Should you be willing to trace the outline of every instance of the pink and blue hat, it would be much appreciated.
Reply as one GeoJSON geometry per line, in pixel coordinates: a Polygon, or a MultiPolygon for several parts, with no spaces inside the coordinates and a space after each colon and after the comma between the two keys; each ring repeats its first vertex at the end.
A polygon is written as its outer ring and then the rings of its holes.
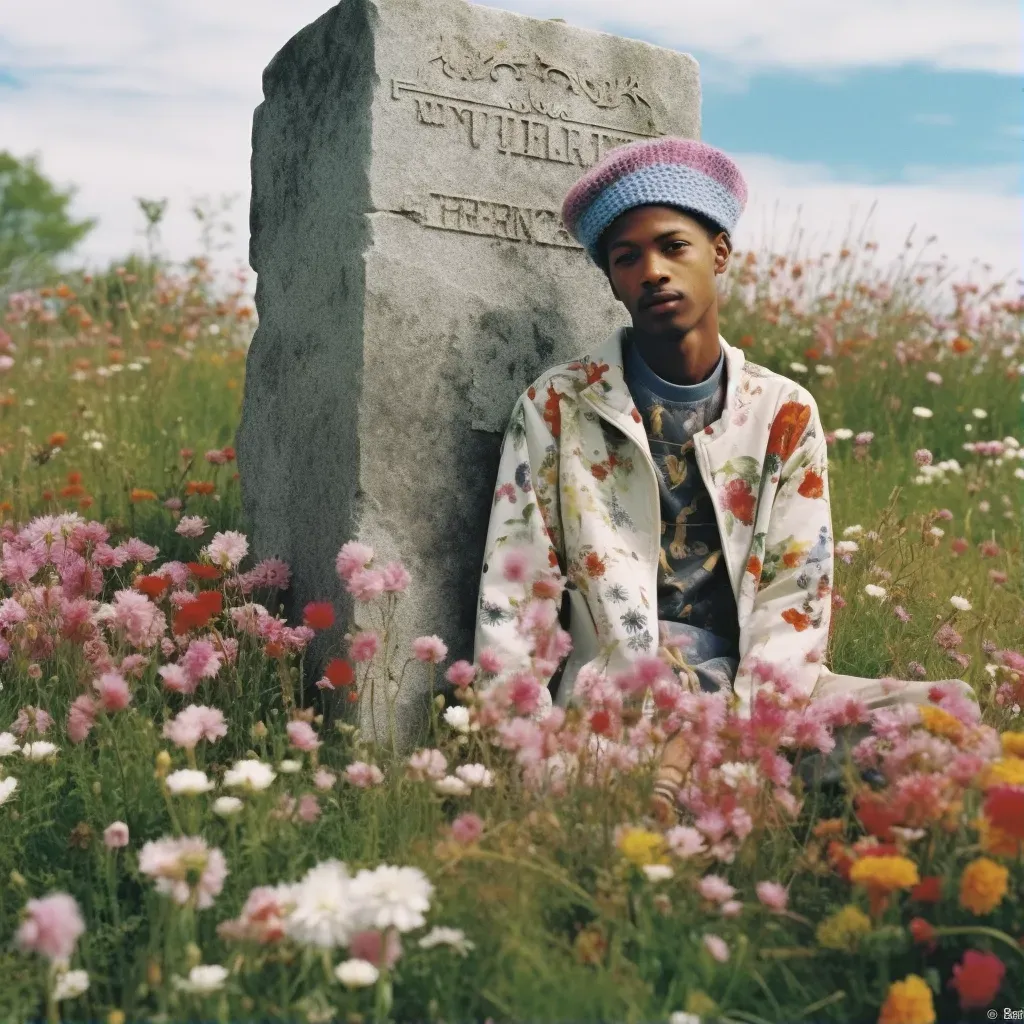
{"type": "Polygon", "coordinates": [[[739,168],[724,152],[700,141],[669,137],[637,141],[614,149],[579,179],[566,196],[561,213],[565,228],[587,251],[594,262],[599,265],[598,243],[605,229],[621,214],[634,207],[652,204],[673,206],[703,214],[731,234],[747,200],[747,186],[739,168]]]}

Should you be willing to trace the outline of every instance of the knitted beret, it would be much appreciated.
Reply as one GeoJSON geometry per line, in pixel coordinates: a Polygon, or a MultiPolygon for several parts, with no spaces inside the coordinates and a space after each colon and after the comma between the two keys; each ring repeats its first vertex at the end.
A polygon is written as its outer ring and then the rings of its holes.
{"type": "Polygon", "coordinates": [[[703,214],[731,234],[747,200],[747,186],[739,168],[724,152],[700,141],[669,137],[634,142],[615,148],[583,175],[566,196],[561,213],[565,228],[587,251],[594,262],[600,264],[596,245],[604,231],[621,213],[638,206],[652,204],[673,206],[703,214]]]}

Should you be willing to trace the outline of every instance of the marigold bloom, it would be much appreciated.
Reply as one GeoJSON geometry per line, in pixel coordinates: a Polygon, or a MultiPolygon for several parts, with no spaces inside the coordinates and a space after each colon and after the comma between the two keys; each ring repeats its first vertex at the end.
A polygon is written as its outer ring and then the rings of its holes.
{"type": "Polygon", "coordinates": [[[669,864],[669,859],[666,853],[666,842],[663,835],[639,828],[628,828],[622,833],[617,844],[620,851],[626,858],[638,867],[654,864],[669,864]]]}
{"type": "Polygon", "coordinates": [[[1004,755],[1013,757],[1024,758],[1024,732],[1005,731],[1001,735],[1001,742],[1004,755]]]}
{"type": "Polygon", "coordinates": [[[986,789],[999,784],[1018,785],[1024,785],[1024,758],[1012,756],[1001,759],[993,763],[986,774],[984,785],[986,789]]]}
{"type": "Polygon", "coordinates": [[[904,980],[892,984],[880,1012],[878,1024],[934,1024],[936,1018],[931,990],[922,977],[910,973],[904,980]]]}
{"type": "Polygon", "coordinates": [[[821,922],[816,929],[816,937],[819,944],[825,948],[852,952],[856,950],[861,937],[872,930],[871,919],[858,908],[852,905],[847,905],[821,922]]]}
{"type": "Polygon", "coordinates": [[[962,907],[979,916],[989,913],[1000,904],[1007,891],[1008,870],[989,858],[982,857],[974,860],[965,868],[961,877],[959,900],[962,907]]]}
{"type": "Polygon", "coordinates": [[[949,982],[949,986],[957,991],[962,1010],[986,1008],[995,999],[1005,974],[1005,964],[994,954],[969,950],[964,953],[962,962],[953,966],[953,976],[949,982]]]}
{"type": "Polygon", "coordinates": [[[921,705],[918,710],[924,727],[931,733],[958,742],[962,739],[965,730],[963,724],[954,716],[941,708],[931,705],[921,705]]]}

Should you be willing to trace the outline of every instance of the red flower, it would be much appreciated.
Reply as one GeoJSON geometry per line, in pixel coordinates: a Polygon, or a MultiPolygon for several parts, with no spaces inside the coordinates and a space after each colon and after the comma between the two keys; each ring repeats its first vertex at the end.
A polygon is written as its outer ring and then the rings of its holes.
{"type": "Polygon", "coordinates": [[[927,921],[919,917],[914,917],[909,924],[909,931],[915,943],[925,946],[931,951],[937,946],[935,930],[933,926],[927,921]]]}
{"type": "Polygon", "coordinates": [[[174,615],[172,629],[177,636],[194,629],[205,627],[211,618],[221,612],[223,601],[223,596],[220,591],[203,591],[196,595],[196,599],[177,609],[174,615]]]}
{"type": "Polygon", "coordinates": [[[801,403],[792,401],[782,404],[771,426],[766,455],[777,454],[783,463],[790,457],[798,445],[811,416],[811,408],[801,403]]]}
{"type": "Polygon", "coordinates": [[[811,469],[807,469],[802,480],[797,492],[802,496],[811,499],[821,498],[823,495],[823,476],[811,469]]]}
{"type": "Polygon", "coordinates": [[[214,580],[219,579],[221,575],[220,571],[217,567],[196,562],[187,562],[186,565],[194,577],[198,579],[209,580],[214,580]]]}
{"type": "Polygon", "coordinates": [[[801,632],[809,627],[811,623],[809,616],[796,608],[791,608],[783,611],[781,614],[782,619],[791,625],[797,632],[801,632]]]}
{"type": "Polygon", "coordinates": [[[317,630],[323,630],[333,626],[335,619],[333,605],[329,602],[309,602],[304,609],[304,623],[307,627],[317,630]]]}
{"type": "Polygon", "coordinates": [[[937,903],[942,897],[942,879],[938,876],[926,876],[921,882],[910,890],[910,898],[918,902],[927,903],[937,903]]]}
{"type": "Polygon", "coordinates": [[[746,572],[753,576],[755,581],[759,580],[762,572],[762,563],[758,557],[752,555],[749,559],[746,568],[746,572]]]}
{"type": "Polygon", "coordinates": [[[606,735],[610,733],[611,729],[611,716],[609,712],[603,708],[594,712],[590,718],[590,725],[593,732],[599,735],[606,735]]]}
{"type": "Polygon", "coordinates": [[[586,556],[585,563],[585,568],[588,576],[592,578],[603,576],[606,570],[606,565],[595,552],[591,552],[586,556]]]}
{"type": "Polygon", "coordinates": [[[962,963],[953,966],[953,976],[949,982],[949,986],[958,992],[961,1008],[965,1010],[987,1007],[995,998],[1005,974],[1005,966],[998,957],[990,953],[981,953],[975,950],[967,950],[964,955],[962,963]]]}
{"type": "Polygon", "coordinates": [[[561,429],[560,400],[562,396],[553,386],[549,384],[547,390],[548,397],[545,403],[544,418],[548,425],[552,436],[556,438],[560,436],[561,429]]]}
{"type": "Polygon", "coordinates": [[[277,641],[271,641],[266,644],[265,651],[268,658],[279,658],[283,656],[285,652],[285,648],[283,644],[277,641]]]}
{"type": "Polygon", "coordinates": [[[987,791],[984,807],[985,817],[996,827],[1004,831],[1014,838],[1024,840],[1024,787],[1017,785],[1002,784],[992,787],[987,791]]]}
{"type": "Polygon", "coordinates": [[[725,485],[721,493],[721,499],[724,506],[730,512],[742,523],[746,525],[753,525],[755,500],[749,484],[741,478],[734,478],[725,485]]]}
{"type": "Polygon", "coordinates": [[[158,598],[170,585],[170,581],[167,577],[159,575],[144,575],[136,578],[133,584],[133,587],[150,598],[158,598]]]}
{"type": "Polygon", "coordinates": [[[349,686],[355,679],[354,671],[351,665],[343,659],[338,658],[334,658],[325,667],[324,674],[331,683],[336,687],[342,687],[349,686]]]}
{"type": "Polygon", "coordinates": [[[592,474],[597,480],[602,481],[607,477],[608,471],[606,467],[599,463],[593,463],[590,468],[592,474]]]}
{"type": "Polygon", "coordinates": [[[890,830],[892,826],[898,824],[901,819],[901,815],[886,804],[885,799],[876,793],[866,792],[859,795],[856,800],[856,813],[864,828],[870,833],[885,842],[891,842],[893,838],[890,830]]]}

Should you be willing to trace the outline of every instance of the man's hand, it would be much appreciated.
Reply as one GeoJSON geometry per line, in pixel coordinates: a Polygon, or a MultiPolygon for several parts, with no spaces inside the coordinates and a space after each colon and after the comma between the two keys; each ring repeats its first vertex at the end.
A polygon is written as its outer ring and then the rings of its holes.
{"type": "Polygon", "coordinates": [[[692,762],[692,757],[687,745],[686,738],[678,733],[666,743],[655,777],[654,788],[648,809],[656,821],[663,826],[675,824],[678,819],[677,812],[677,795],[689,772],[692,762]]]}

